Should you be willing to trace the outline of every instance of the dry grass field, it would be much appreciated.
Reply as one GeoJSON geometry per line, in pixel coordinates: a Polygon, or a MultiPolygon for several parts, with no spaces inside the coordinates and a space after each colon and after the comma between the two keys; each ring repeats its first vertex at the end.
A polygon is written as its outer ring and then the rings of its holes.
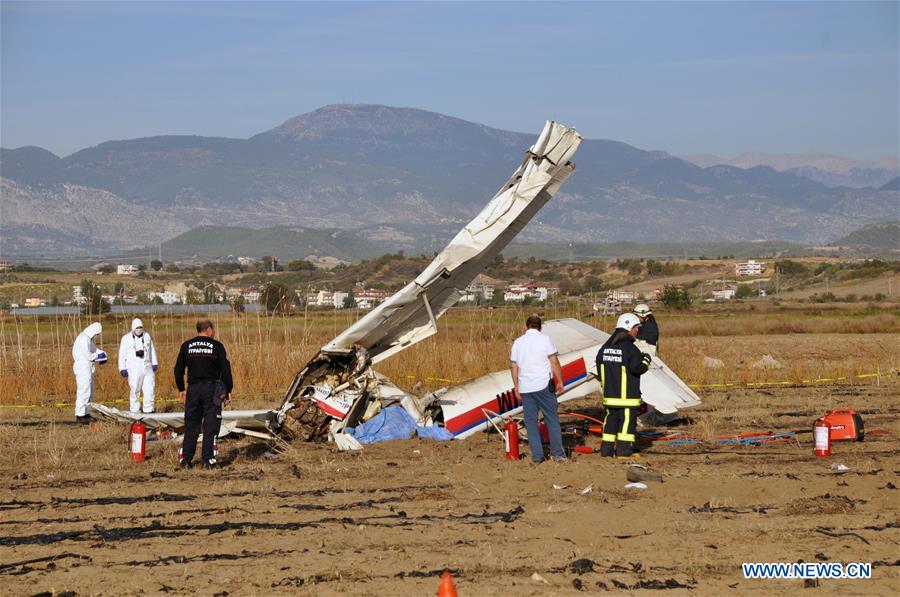
{"type": "MultiPolygon", "coordinates": [[[[897,370],[900,364],[897,340],[900,335],[900,309],[889,305],[878,308],[850,305],[758,307],[753,304],[682,312],[658,312],[663,332],[660,355],[687,383],[704,384],[730,382],[799,381],[897,370]],[[764,366],[759,362],[767,354],[775,358],[781,367],[764,366]],[[705,356],[722,360],[720,369],[704,366],[705,356]]],[[[236,399],[255,406],[277,397],[286,389],[296,372],[327,342],[359,317],[360,311],[311,312],[291,317],[269,317],[259,314],[217,316],[218,336],[228,348],[236,382],[236,399]]],[[[409,389],[417,385],[431,390],[448,384],[442,380],[461,381],[506,367],[510,343],[521,331],[522,323],[531,310],[525,308],[455,309],[439,321],[440,333],[382,364],[381,371],[409,389]]],[[[26,405],[71,402],[75,388],[70,355],[74,338],[92,321],[83,316],[19,317],[0,316],[0,403],[26,405]]],[[[163,397],[175,397],[175,386],[170,372],[180,343],[193,336],[195,318],[169,315],[142,318],[157,345],[161,367],[156,392],[163,397]]],[[[96,400],[110,402],[127,398],[127,383],[119,377],[115,363],[120,336],[130,330],[131,317],[104,315],[102,347],[111,355],[110,363],[97,369],[96,400]]],[[[586,308],[559,307],[540,310],[544,318],[577,317],[609,332],[614,325],[614,317],[592,317],[586,308]]]]}
{"type": "MultiPolygon", "coordinates": [[[[664,474],[645,490],[624,490],[627,463],[581,454],[565,465],[504,462],[498,437],[486,434],[447,444],[412,440],[371,446],[356,454],[337,453],[330,445],[295,444],[276,456],[262,443],[246,439],[222,441],[223,471],[176,472],[177,443],[151,442],[146,464],[128,462],[125,427],[104,422],[85,428],[72,424],[72,408],[47,406],[70,401],[74,390],[69,352],[74,335],[89,323],[82,319],[0,319],[0,488],[0,594],[105,594],[435,594],[439,571],[452,569],[461,595],[531,595],[592,593],[773,594],[811,586],[830,594],[896,594],[900,589],[898,366],[900,319],[896,310],[834,305],[817,309],[783,306],[660,313],[663,357],[705,400],[676,428],[703,438],[750,431],[800,431],[793,441],[755,446],[647,444],[638,461],[664,474]],[[872,580],[747,580],[741,573],[740,562],[873,562],[872,580]],[[810,432],[813,421],[829,408],[860,409],[870,433],[865,442],[835,444],[831,459],[814,458],[810,432]],[[722,367],[703,365],[707,357],[721,360],[722,367]],[[831,469],[834,463],[846,464],[846,473],[831,469]]],[[[287,318],[223,316],[217,323],[234,363],[238,408],[276,403],[298,367],[354,318],[351,312],[287,318]]],[[[510,341],[519,333],[526,310],[454,310],[440,321],[441,334],[387,361],[380,370],[408,387],[433,388],[505,367],[510,341]]],[[[175,390],[167,372],[179,343],[191,334],[192,319],[168,317],[144,320],[159,345],[162,363],[161,395],[172,398],[175,390]]],[[[96,399],[107,403],[126,398],[127,388],[111,364],[100,370],[96,399]]],[[[128,321],[105,318],[104,347],[113,354],[128,321]]],[[[587,318],[607,330],[612,318],[587,318]]],[[[586,315],[560,309],[547,317],[586,315]]]]}

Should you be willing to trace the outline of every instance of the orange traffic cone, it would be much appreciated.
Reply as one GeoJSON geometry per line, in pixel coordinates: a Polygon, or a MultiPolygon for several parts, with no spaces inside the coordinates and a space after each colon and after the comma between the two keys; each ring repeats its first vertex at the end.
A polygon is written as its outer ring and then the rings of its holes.
{"type": "Polygon", "coordinates": [[[437,596],[440,597],[457,597],[457,592],[452,576],[449,571],[445,571],[441,576],[437,596]]]}

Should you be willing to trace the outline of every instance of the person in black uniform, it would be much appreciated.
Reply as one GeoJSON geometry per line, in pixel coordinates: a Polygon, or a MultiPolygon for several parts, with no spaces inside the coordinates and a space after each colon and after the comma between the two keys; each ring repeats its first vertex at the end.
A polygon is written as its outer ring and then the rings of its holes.
{"type": "Polygon", "coordinates": [[[198,335],[182,344],[174,368],[175,381],[185,408],[185,431],[182,448],[183,458],[180,467],[191,468],[202,423],[203,441],[201,456],[203,468],[212,469],[219,468],[214,455],[214,441],[220,429],[222,407],[230,401],[233,384],[231,368],[224,345],[215,339],[215,327],[209,319],[199,319],[196,325],[198,335]],[[184,382],[185,369],[187,369],[187,391],[184,382]]]}
{"type": "Polygon", "coordinates": [[[640,319],[641,325],[636,338],[639,342],[638,346],[644,351],[654,356],[658,355],[659,332],[658,324],[649,306],[642,303],[634,307],[633,312],[640,319]]]}
{"type": "Polygon", "coordinates": [[[600,349],[596,358],[597,370],[600,378],[606,415],[604,420],[601,449],[601,456],[613,456],[628,457],[632,455],[635,436],[637,410],[641,403],[640,376],[647,371],[651,362],[651,356],[638,350],[634,343],[641,324],[639,318],[630,312],[619,317],[615,331],[600,349]]]}

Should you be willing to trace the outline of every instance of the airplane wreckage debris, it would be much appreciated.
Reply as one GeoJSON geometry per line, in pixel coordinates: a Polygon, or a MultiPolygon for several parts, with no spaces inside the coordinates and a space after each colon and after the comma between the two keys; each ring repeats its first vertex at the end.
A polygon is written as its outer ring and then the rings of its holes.
{"type": "MultiPolygon", "coordinates": [[[[523,406],[513,395],[508,371],[497,372],[419,397],[407,393],[373,368],[377,364],[438,332],[436,321],[460,300],[466,288],[546,204],[576,168],[570,160],[583,138],[574,130],[549,120],[534,145],[527,151],[524,160],[504,186],[471,222],[465,226],[417,278],[325,345],[296,376],[277,410],[223,411],[220,436],[235,433],[269,439],[316,441],[332,440],[341,450],[360,449],[362,444],[349,431],[392,406],[400,406],[414,423],[413,431],[427,437],[463,439],[494,424],[495,420],[520,414],[523,406]]],[[[574,318],[546,322],[544,329],[559,349],[565,391],[558,396],[560,403],[600,391],[593,358],[609,335],[574,318]]],[[[653,416],[671,416],[680,408],[698,405],[701,400],[657,357],[642,382],[646,402],[654,407],[653,416]]],[[[97,404],[91,406],[98,415],[124,422],[141,420],[151,428],[184,428],[184,413],[133,414],[97,404]]]]}

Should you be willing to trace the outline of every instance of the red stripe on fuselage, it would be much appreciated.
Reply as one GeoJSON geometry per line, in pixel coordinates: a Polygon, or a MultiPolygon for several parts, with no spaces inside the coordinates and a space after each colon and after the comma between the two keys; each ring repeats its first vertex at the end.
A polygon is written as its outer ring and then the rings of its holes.
{"type": "MultiPolygon", "coordinates": [[[[473,408],[445,422],[445,427],[454,435],[488,419],[482,409],[486,409],[494,413],[503,414],[521,406],[521,401],[516,400],[511,389],[496,396],[492,399],[473,408]]],[[[574,361],[561,367],[565,385],[585,376],[587,372],[584,357],[580,357],[574,361]]]]}

